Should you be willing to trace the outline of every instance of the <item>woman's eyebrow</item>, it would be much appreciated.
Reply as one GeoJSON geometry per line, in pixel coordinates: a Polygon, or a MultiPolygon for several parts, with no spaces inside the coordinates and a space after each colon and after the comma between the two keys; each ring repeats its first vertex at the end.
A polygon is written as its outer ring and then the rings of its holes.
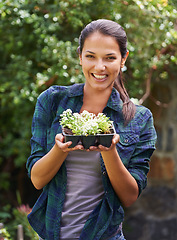
{"type": "Polygon", "coordinates": [[[92,54],[96,54],[93,52],[88,50],[85,52],[88,52],[92,54]]]}
{"type": "MultiPolygon", "coordinates": [[[[115,53],[109,53],[107,54],[106,55],[106,56],[115,55],[115,53]]],[[[96,54],[95,53],[89,50],[85,51],[92,54],[96,54]]]]}
{"type": "Polygon", "coordinates": [[[108,53],[110,54],[106,54],[106,56],[113,55],[115,55],[115,53],[108,53]]]}

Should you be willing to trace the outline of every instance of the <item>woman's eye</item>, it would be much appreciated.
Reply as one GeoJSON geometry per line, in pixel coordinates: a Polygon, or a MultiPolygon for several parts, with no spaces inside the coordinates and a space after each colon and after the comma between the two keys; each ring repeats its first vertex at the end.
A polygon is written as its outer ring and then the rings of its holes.
{"type": "Polygon", "coordinates": [[[87,58],[94,58],[94,56],[92,55],[86,55],[87,58]]]}
{"type": "Polygon", "coordinates": [[[111,60],[113,60],[117,58],[113,56],[112,56],[111,56],[106,59],[111,60]]]}

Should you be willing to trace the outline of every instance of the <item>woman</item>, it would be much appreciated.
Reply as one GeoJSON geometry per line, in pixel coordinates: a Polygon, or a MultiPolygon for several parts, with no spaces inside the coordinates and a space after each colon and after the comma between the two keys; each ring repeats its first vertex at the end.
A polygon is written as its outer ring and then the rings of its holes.
{"type": "Polygon", "coordinates": [[[130,100],[122,81],[121,70],[128,56],[126,33],[120,25],[113,21],[101,19],[90,23],[82,30],[79,40],[79,57],[85,79],[85,84],[77,84],[68,87],[60,86],[52,86],[41,94],[38,99],[33,119],[31,144],[32,150],[27,163],[28,172],[35,187],[43,190],[32,211],[28,218],[30,223],[39,236],[46,240],[71,239],[91,240],[102,239],[125,239],[122,232],[123,208],[132,205],[145,187],[149,168],[149,160],[155,148],[156,135],[153,124],[152,114],[148,109],[142,106],[135,106],[130,100]],[[65,109],[70,109],[74,112],[82,112],[86,110],[95,114],[103,112],[114,122],[116,133],[109,148],[102,146],[91,146],[89,150],[84,150],[82,145],[78,145],[73,148],[68,148],[73,142],[64,142],[59,121],[60,115],[65,109]]]}

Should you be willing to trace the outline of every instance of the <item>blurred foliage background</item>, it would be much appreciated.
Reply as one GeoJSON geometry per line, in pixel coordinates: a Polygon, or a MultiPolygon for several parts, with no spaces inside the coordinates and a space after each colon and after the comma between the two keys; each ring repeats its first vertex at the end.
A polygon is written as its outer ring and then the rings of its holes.
{"type": "Polygon", "coordinates": [[[79,63],[77,54],[78,38],[83,27],[90,21],[100,18],[110,19],[116,21],[122,25],[127,33],[128,39],[128,48],[130,52],[124,71],[124,75],[126,80],[126,86],[132,98],[141,99],[145,93],[148,81],[151,82],[151,87],[158,82],[168,81],[174,77],[177,61],[177,15],[176,0],[96,0],[32,0],[0,0],[0,102],[1,106],[0,113],[0,123],[1,127],[0,140],[0,219],[6,219],[10,216],[3,216],[3,208],[7,206],[7,202],[11,206],[17,206],[20,198],[21,203],[33,204],[36,194],[27,177],[25,165],[30,152],[31,123],[37,96],[44,90],[50,86],[55,84],[62,85],[68,85],[83,82],[84,80],[79,63]]]}

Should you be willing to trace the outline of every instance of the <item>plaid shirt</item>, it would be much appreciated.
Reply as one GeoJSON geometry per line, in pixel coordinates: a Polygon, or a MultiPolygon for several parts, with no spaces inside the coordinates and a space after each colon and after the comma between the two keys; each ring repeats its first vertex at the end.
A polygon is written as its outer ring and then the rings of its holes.
{"type": "MultiPolygon", "coordinates": [[[[118,92],[113,88],[112,93],[103,112],[114,122],[115,130],[120,136],[120,141],[117,145],[117,150],[122,161],[130,173],[136,180],[139,187],[139,194],[145,188],[147,180],[147,174],[149,170],[149,160],[155,148],[156,135],[151,112],[146,108],[142,106],[137,106],[135,117],[125,127],[122,112],[122,103],[118,92]]],[[[55,135],[61,132],[61,127],[59,123],[60,115],[63,111],[69,108],[74,112],[79,112],[83,103],[83,90],[84,84],[75,84],[71,86],[52,86],[41,94],[38,98],[35,110],[32,124],[31,155],[28,159],[27,166],[29,176],[33,165],[52,148],[55,143],[55,135]]],[[[42,193],[35,204],[31,213],[29,214],[28,219],[34,229],[43,239],[52,240],[59,240],[61,214],[65,196],[67,181],[65,161],[56,175],[44,188],[42,193]]],[[[104,163],[100,155],[100,159],[102,174],[103,184],[105,192],[104,197],[90,215],[81,233],[80,240],[91,240],[106,239],[113,235],[122,221],[124,216],[124,212],[119,199],[114,191],[107,174],[104,163]]]]}

